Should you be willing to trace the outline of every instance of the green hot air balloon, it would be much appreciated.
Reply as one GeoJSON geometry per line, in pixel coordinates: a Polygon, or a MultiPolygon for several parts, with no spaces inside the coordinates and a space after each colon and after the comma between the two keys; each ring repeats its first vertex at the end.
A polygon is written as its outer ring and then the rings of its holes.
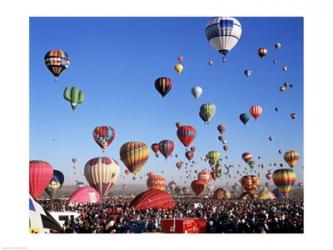
{"type": "Polygon", "coordinates": [[[205,103],[207,104],[203,104],[200,108],[200,112],[199,114],[201,118],[204,122],[208,124],[212,119],[215,115],[216,111],[216,107],[215,105],[210,103],[205,103]]]}
{"type": "Polygon", "coordinates": [[[248,114],[246,113],[242,113],[239,117],[243,124],[246,125],[246,124],[249,120],[250,118],[248,114]]]}
{"type": "Polygon", "coordinates": [[[66,87],[64,91],[64,99],[70,102],[73,111],[76,109],[77,105],[83,103],[84,99],[84,95],[83,91],[82,91],[75,87],[66,87]]]}

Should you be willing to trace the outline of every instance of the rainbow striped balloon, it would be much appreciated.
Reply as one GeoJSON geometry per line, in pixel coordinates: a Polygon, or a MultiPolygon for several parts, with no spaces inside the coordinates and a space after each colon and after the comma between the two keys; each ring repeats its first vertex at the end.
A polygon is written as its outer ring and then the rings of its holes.
{"type": "Polygon", "coordinates": [[[125,165],[131,173],[135,174],[139,172],[143,167],[149,158],[149,149],[147,145],[141,142],[131,141],[133,142],[128,142],[122,145],[120,149],[120,156],[121,160],[125,165]]]}
{"type": "Polygon", "coordinates": [[[275,170],[273,174],[273,181],[275,185],[276,185],[278,189],[283,195],[288,196],[288,194],[290,191],[296,180],[296,174],[293,170],[289,169],[277,169],[279,170],[275,170]]]}

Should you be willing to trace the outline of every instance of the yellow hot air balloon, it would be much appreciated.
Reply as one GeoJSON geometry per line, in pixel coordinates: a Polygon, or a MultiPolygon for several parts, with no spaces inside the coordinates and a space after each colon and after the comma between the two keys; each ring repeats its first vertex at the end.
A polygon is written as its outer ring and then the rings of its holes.
{"type": "Polygon", "coordinates": [[[149,157],[149,149],[147,145],[141,142],[138,142],[134,141],[132,142],[128,142],[122,145],[120,149],[120,157],[122,161],[131,173],[135,174],[139,172],[143,167],[149,157]]]}
{"type": "Polygon", "coordinates": [[[299,155],[298,152],[294,151],[295,150],[292,150],[285,152],[284,157],[285,160],[291,168],[295,167],[296,166],[299,159],[299,155]]]}
{"type": "Polygon", "coordinates": [[[210,165],[214,165],[214,164],[218,163],[219,160],[221,156],[220,152],[216,151],[211,151],[207,153],[206,157],[209,161],[210,165]]]}
{"type": "Polygon", "coordinates": [[[182,64],[178,63],[180,64],[176,64],[176,66],[174,68],[177,73],[178,74],[179,74],[183,71],[183,67],[184,68],[182,64]]]}

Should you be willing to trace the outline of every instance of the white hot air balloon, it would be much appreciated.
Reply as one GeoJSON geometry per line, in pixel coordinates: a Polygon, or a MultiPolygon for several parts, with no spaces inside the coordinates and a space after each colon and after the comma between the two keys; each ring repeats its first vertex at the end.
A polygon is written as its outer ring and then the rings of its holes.
{"type": "Polygon", "coordinates": [[[203,90],[200,86],[196,86],[191,89],[192,94],[195,98],[199,98],[202,94],[203,90]]]}
{"type": "Polygon", "coordinates": [[[205,31],[206,36],[209,42],[212,46],[216,50],[225,57],[230,50],[236,45],[240,38],[242,33],[242,28],[240,22],[236,18],[230,17],[215,17],[210,20],[206,26],[205,31]]]}

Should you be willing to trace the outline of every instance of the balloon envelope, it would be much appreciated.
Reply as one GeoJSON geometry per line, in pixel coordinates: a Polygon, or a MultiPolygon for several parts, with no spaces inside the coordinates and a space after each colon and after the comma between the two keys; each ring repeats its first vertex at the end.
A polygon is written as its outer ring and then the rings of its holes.
{"type": "Polygon", "coordinates": [[[202,94],[203,90],[200,86],[196,86],[192,88],[191,91],[192,95],[196,98],[199,98],[202,94]]]}
{"type": "Polygon", "coordinates": [[[100,200],[100,195],[98,191],[91,187],[85,186],[81,187],[80,187],[73,192],[69,199],[68,203],[70,204],[74,204],[79,203],[79,204],[98,203],[100,200]]]}
{"type": "Polygon", "coordinates": [[[138,195],[131,201],[130,206],[131,207],[137,209],[141,209],[160,208],[164,209],[168,208],[172,208],[175,206],[175,202],[171,196],[166,192],[161,190],[153,189],[155,190],[149,190],[142,193],[138,195]]]}
{"type": "Polygon", "coordinates": [[[29,193],[34,199],[38,199],[39,197],[45,189],[50,182],[52,178],[53,174],[53,169],[51,165],[48,162],[39,160],[31,160],[29,163],[29,193]]]}

